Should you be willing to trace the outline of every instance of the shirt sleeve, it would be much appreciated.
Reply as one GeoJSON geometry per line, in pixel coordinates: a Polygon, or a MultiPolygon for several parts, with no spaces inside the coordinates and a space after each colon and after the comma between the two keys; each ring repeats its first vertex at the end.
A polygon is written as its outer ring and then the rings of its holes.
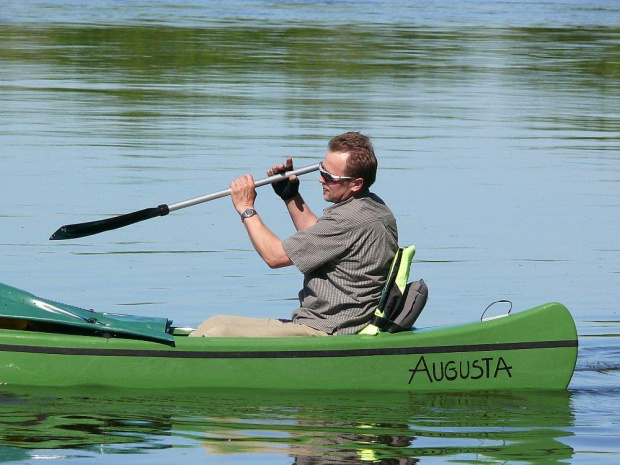
{"type": "Polygon", "coordinates": [[[348,241],[350,236],[348,228],[335,218],[330,216],[324,216],[317,221],[314,225],[304,230],[299,231],[295,234],[282,242],[283,249],[296,267],[304,274],[306,274],[335,259],[346,251],[349,246],[348,241]]]}

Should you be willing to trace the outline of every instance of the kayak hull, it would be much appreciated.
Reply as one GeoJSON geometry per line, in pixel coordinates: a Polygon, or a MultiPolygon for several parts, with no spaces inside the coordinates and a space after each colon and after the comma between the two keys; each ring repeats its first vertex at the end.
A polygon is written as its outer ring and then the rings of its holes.
{"type": "Polygon", "coordinates": [[[479,322],[422,329],[393,334],[284,338],[198,338],[176,335],[172,344],[146,340],[4,329],[0,329],[0,383],[9,386],[42,386],[46,387],[95,386],[144,389],[209,388],[283,389],[435,391],[509,390],[516,389],[566,389],[572,377],[577,357],[577,335],[574,322],[567,308],[558,303],[549,303],[526,311],[479,322]]]}

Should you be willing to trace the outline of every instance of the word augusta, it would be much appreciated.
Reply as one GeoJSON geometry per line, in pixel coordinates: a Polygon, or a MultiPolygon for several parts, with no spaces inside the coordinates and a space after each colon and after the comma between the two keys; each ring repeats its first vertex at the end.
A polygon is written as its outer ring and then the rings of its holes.
{"type": "Polygon", "coordinates": [[[512,377],[512,366],[508,365],[502,356],[496,357],[484,357],[479,359],[456,361],[451,360],[446,362],[432,362],[428,364],[424,356],[420,356],[415,368],[408,370],[411,374],[409,380],[409,385],[413,382],[416,375],[426,377],[430,383],[444,381],[453,381],[457,379],[470,379],[474,380],[483,378],[487,379],[502,376],[512,377]]]}

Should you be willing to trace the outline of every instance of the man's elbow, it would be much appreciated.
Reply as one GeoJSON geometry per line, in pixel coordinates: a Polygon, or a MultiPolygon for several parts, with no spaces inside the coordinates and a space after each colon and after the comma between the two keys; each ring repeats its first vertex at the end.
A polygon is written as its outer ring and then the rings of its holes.
{"type": "Polygon", "coordinates": [[[282,267],[285,265],[281,265],[279,262],[272,260],[265,260],[266,264],[268,265],[270,269],[277,269],[282,267]]]}
{"type": "Polygon", "coordinates": [[[292,265],[293,263],[285,253],[274,255],[267,257],[263,257],[264,260],[269,267],[269,268],[274,269],[285,267],[292,265]]]}

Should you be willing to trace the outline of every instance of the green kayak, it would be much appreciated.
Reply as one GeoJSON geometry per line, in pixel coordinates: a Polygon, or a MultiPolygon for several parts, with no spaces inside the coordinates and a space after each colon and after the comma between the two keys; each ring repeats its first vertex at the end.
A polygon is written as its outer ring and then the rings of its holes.
{"type": "Polygon", "coordinates": [[[210,388],[435,391],[507,390],[518,389],[566,389],[574,372],[578,344],[575,323],[566,307],[558,303],[549,303],[517,313],[466,324],[440,326],[393,334],[284,338],[187,338],[188,330],[174,327],[170,320],[95,312],[43,299],[12,287],[0,284],[0,383],[9,386],[99,386],[143,389],[210,388]]]}

